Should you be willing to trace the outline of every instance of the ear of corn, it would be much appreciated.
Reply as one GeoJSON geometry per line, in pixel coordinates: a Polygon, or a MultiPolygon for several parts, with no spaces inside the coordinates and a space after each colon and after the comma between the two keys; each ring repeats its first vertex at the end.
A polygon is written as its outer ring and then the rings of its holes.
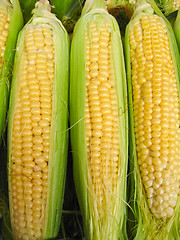
{"type": "Polygon", "coordinates": [[[170,25],[155,5],[144,2],[140,2],[141,6],[137,8],[132,19],[127,27],[125,39],[125,43],[128,83],[130,122],[130,175],[131,197],[130,202],[134,210],[133,214],[135,219],[134,226],[135,230],[133,239],[180,239],[179,227],[180,207],[179,191],[180,159],[180,152],[179,148],[180,140],[180,123],[179,80],[179,66],[180,60],[174,35],[170,25]]]}
{"type": "Polygon", "coordinates": [[[122,47],[120,34],[118,26],[114,18],[108,14],[104,7],[103,1],[96,1],[93,5],[87,2],[83,10],[83,14],[75,27],[73,35],[71,51],[70,96],[70,111],[71,141],[74,165],[74,177],[77,195],[82,213],[84,224],[84,230],[87,239],[124,239],[126,236],[125,217],[126,213],[126,191],[127,151],[127,110],[126,91],[125,72],[122,47]]]}
{"type": "Polygon", "coordinates": [[[6,119],[8,104],[9,93],[11,77],[12,72],[15,49],[17,38],[18,33],[22,27],[23,23],[23,20],[21,11],[20,6],[18,0],[9,1],[5,0],[7,1],[1,1],[0,4],[0,36],[1,34],[0,41],[0,94],[1,98],[0,105],[0,136],[1,136],[5,129],[6,123],[6,119]]]}
{"type": "Polygon", "coordinates": [[[50,239],[57,236],[60,222],[66,169],[68,124],[67,118],[68,108],[67,110],[69,59],[69,38],[64,28],[59,20],[52,14],[48,11],[49,7],[48,1],[39,1],[33,11],[34,15],[19,35],[15,63],[11,94],[9,114],[8,139],[8,153],[9,193],[10,213],[12,229],[15,239],[50,239]]]}

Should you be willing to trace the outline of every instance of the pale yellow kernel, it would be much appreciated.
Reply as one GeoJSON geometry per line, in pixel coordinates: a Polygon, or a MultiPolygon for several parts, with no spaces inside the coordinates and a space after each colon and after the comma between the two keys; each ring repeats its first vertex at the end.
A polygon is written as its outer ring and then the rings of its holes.
{"type": "Polygon", "coordinates": [[[154,168],[155,171],[162,172],[164,168],[164,167],[163,163],[162,165],[155,165],[154,168]]]}
{"type": "Polygon", "coordinates": [[[22,148],[31,148],[33,146],[32,142],[23,142],[22,144],[22,148]]]}
{"type": "Polygon", "coordinates": [[[50,132],[50,127],[48,126],[49,127],[44,127],[43,130],[43,134],[49,134],[50,132]]]}
{"type": "Polygon", "coordinates": [[[52,114],[51,113],[51,107],[47,108],[49,107],[42,107],[41,110],[42,116],[47,114],[48,115],[52,114]]]}
{"type": "Polygon", "coordinates": [[[33,161],[33,159],[31,155],[24,155],[26,156],[22,156],[22,162],[29,162],[33,161]]]}
{"type": "Polygon", "coordinates": [[[42,171],[44,172],[42,173],[48,173],[48,167],[47,162],[42,162],[44,163],[40,163],[38,166],[41,170],[42,171]]]}
{"type": "Polygon", "coordinates": [[[47,58],[45,57],[37,56],[35,60],[37,66],[37,64],[46,64],[46,62],[47,58]]]}
{"type": "Polygon", "coordinates": [[[22,168],[22,174],[23,174],[28,177],[30,177],[32,175],[33,171],[33,169],[31,168],[24,168],[26,167],[22,168]]]}
{"type": "Polygon", "coordinates": [[[26,148],[22,149],[22,155],[26,156],[31,155],[32,151],[32,149],[30,148],[26,148]]]}
{"type": "Polygon", "coordinates": [[[51,91],[47,90],[41,90],[41,96],[44,96],[51,97],[51,91]]]}
{"type": "Polygon", "coordinates": [[[43,114],[42,116],[42,120],[44,120],[50,122],[51,120],[51,115],[49,114],[43,114]]]}
{"type": "Polygon", "coordinates": [[[41,119],[41,115],[39,114],[32,114],[31,118],[33,122],[39,122],[41,119]]]}
{"type": "Polygon", "coordinates": [[[44,43],[47,45],[53,45],[53,40],[51,36],[46,36],[44,39],[44,43]]]}
{"type": "Polygon", "coordinates": [[[40,157],[42,155],[42,151],[38,149],[39,150],[33,150],[32,153],[32,157],[35,158],[40,157]]]}
{"type": "Polygon", "coordinates": [[[41,135],[42,131],[42,127],[38,126],[39,127],[34,127],[33,130],[33,134],[36,135],[41,135]]]}
{"type": "Polygon", "coordinates": [[[93,63],[98,61],[98,55],[97,55],[99,51],[96,50],[96,54],[95,51],[91,51],[90,59],[91,63],[92,61],[93,63]]]}
{"type": "Polygon", "coordinates": [[[43,185],[41,183],[42,174],[41,171],[36,171],[32,173],[32,175],[33,179],[37,179],[36,184],[37,182],[37,185],[35,186],[41,185],[39,186],[43,185]],[[39,183],[40,184],[38,184],[38,183],[39,183]]]}
{"type": "Polygon", "coordinates": [[[40,107],[34,107],[31,109],[31,113],[37,115],[35,114],[40,114],[41,112],[41,111],[40,107]]]}
{"type": "Polygon", "coordinates": [[[43,146],[45,147],[49,147],[49,143],[50,145],[49,139],[44,139],[43,142],[43,146]]]}
{"type": "Polygon", "coordinates": [[[45,133],[42,135],[43,139],[49,140],[50,136],[50,134],[49,133],[45,133]]]}
{"type": "Polygon", "coordinates": [[[40,101],[40,99],[39,94],[34,94],[30,95],[30,101],[40,101]]]}
{"type": "Polygon", "coordinates": [[[50,126],[49,125],[49,121],[45,120],[40,120],[39,122],[39,126],[43,128],[46,127],[50,126]]]}
{"type": "Polygon", "coordinates": [[[28,168],[26,169],[33,168],[35,167],[35,163],[32,161],[30,162],[23,163],[23,167],[28,168]]]}
{"type": "Polygon", "coordinates": [[[49,160],[49,147],[44,147],[43,154],[43,156],[46,162],[47,161],[49,160]]]}
{"type": "Polygon", "coordinates": [[[33,128],[38,126],[38,122],[36,121],[31,123],[33,128]]]}
{"type": "Polygon", "coordinates": [[[34,144],[33,146],[33,150],[36,151],[43,151],[43,145],[41,144],[34,144]]]}
{"type": "Polygon", "coordinates": [[[92,43],[96,43],[99,42],[99,36],[98,32],[92,32],[91,35],[91,39],[92,43]]]}
{"type": "Polygon", "coordinates": [[[38,94],[39,96],[40,92],[39,90],[38,92],[39,88],[39,84],[35,81],[29,81],[28,88],[29,86],[28,90],[29,88],[30,92],[29,94],[31,95],[38,94]]]}
{"type": "Polygon", "coordinates": [[[50,108],[52,107],[51,103],[47,102],[42,102],[41,105],[42,110],[44,108],[52,109],[50,108]]]}

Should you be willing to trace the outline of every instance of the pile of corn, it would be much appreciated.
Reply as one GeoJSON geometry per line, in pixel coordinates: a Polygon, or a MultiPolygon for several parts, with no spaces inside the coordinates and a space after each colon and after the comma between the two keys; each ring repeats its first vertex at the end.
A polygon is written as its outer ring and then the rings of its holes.
{"type": "MultiPolygon", "coordinates": [[[[1,117],[0,124],[0,134],[6,147],[8,195],[9,200],[4,209],[0,206],[0,216],[5,220],[9,210],[10,224],[3,220],[2,231],[4,239],[30,240],[49,239],[59,239],[65,227],[62,220],[63,204],[67,198],[65,191],[67,160],[68,166],[73,165],[73,179],[82,219],[83,236],[90,240],[140,239],[145,240],[180,240],[180,56],[179,52],[180,46],[179,36],[180,22],[180,3],[161,1],[156,4],[153,0],[123,1],[87,0],[71,35],[71,47],[67,31],[57,16],[65,14],[67,9],[77,9],[77,2],[69,0],[61,6],[56,1],[40,0],[33,4],[28,1],[6,0],[0,2],[0,93],[2,97],[0,104],[1,117]],[[115,18],[107,10],[109,6],[117,8],[131,7],[132,14],[126,27],[125,35],[121,38],[121,31],[115,18]],[[165,15],[179,10],[173,25],[166,19],[165,15]],[[26,22],[33,6],[32,15],[28,22],[23,24],[23,15],[26,22]],[[55,14],[51,12],[51,2],[55,5],[55,14]],[[68,151],[72,153],[73,163],[69,157],[68,151]],[[68,137],[71,141],[68,148],[68,137]]],[[[0,188],[0,199],[3,194],[0,188]]]]}

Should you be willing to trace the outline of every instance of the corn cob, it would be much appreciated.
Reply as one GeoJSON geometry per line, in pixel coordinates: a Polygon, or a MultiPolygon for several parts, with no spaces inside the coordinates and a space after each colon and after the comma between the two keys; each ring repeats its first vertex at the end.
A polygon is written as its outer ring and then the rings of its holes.
{"type": "Polygon", "coordinates": [[[74,164],[74,177],[77,194],[84,222],[84,230],[87,239],[124,239],[126,236],[125,224],[126,206],[126,184],[127,158],[127,111],[126,92],[125,73],[122,47],[119,28],[115,20],[105,9],[104,1],[99,0],[93,2],[86,2],[80,19],[75,27],[73,35],[71,50],[70,97],[70,109],[71,141],[74,164]],[[81,46],[77,50],[77,45],[81,46]]]}
{"type": "Polygon", "coordinates": [[[9,184],[9,198],[12,229],[15,239],[48,239],[56,237],[58,233],[62,207],[66,167],[67,149],[67,120],[68,70],[69,38],[64,28],[59,20],[53,14],[49,12],[50,6],[47,0],[37,2],[34,12],[33,17],[23,29],[18,39],[17,51],[14,70],[10,102],[8,134],[9,184]]]}
{"type": "Polygon", "coordinates": [[[131,200],[135,213],[137,232],[134,239],[180,239],[179,222],[179,185],[180,163],[180,151],[179,149],[180,139],[179,82],[179,55],[177,49],[177,45],[170,25],[154,3],[149,1],[141,1],[134,14],[126,30],[125,43],[129,95],[131,139],[130,140],[130,172],[135,172],[131,176],[131,193],[133,193],[131,200]]]}
{"type": "Polygon", "coordinates": [[[10,1],[6,0],[7,1],[1,1],[0,4],[0,83],[1,81],[0,88],[0,94],[1,98],[0,105],[0,138],[6,127],[6,117],[8,105],[9,92],[10,86],[11,75],[12,69],[16,43],[18,33],[22,27],[23,23],[22,12],[21,14],[20,6],[18,0],[14,0],[10,1]]]}

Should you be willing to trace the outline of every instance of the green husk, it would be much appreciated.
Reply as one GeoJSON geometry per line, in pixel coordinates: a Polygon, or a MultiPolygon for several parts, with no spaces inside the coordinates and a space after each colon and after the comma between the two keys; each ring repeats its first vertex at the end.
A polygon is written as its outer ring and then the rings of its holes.
{"type": "Polygon", "coordinates": [[[19,0],[21,7],[24,19],[24,22],[27,23],[30,19],[32,16],[32,10],[34,9],[35,3],[39,0],[19,0]]]}
{"type": "MultiPolygon", "coordinates": [[[[53,9],[53,11],[57,16],[61,21],[62,19],[62,18],[64,15],[68,10],[71,4],[72,5],[74,2],[74,0],[51,0],[51,4],[53,7],[52,11],[53,9]]],[[[76,2],[79,2],[79,0],[76,0],[76,2]]]]}
{"type": "Polygon", "coordinates": [[[9,210],[7,205],[6,204],[4,211],[5,214],[2,221],[1,233],[3,238],[3,240],[13,240],[12,229],[11,231],[10,215],[9,210]]]}
{"type": "Polygon", "coordinates": [[[4,217],[5,215],[5,209],[7,206],[7,170],[6,172],[7,166],[6,161],[7,157],[6,150],[5,139],[3,139],[2,144],[0,146],[0,160],[1,164],[0,173],[0,219],[4,217]]]}
{"type": "Polygon", "coordinates": [[[120,28],[122,37],[124,37],[125,31],[125,29],[127,25],[131,18],[135,8],[136,2],[139,0],[105,0],[105,3],[107,7],[108,12],[112,15],[114,16],[117,21],[120,28]]]}
{"type": "Polygon", "coordinates": [[[16,43],[18,34],[23,25],[23,20],[21,11],[20,6],[18,0],[13,0],[9,1],[7,0],[5,1],[1,1],[0,4],[0,8],[2,8],[6,10],[10,15],[10,22],[8,31],[8,35],[2,66],[0,72],[0,94],[1,98],[0,105],[0,139],[6,128],[6,120],[8,107],[9,95],[13,65],[15,50],[16,43]]]}
{"type": "Polygon", "coordinates": [[[179,8],[178,12],[174,25],[174,31],[177,42],[179,49],[179,53],[180,51],[180,10],[179,8]]]}
{"type": "Polygon", "coordinates": [[[178,10],[180,6],[180,1],[178,0],[158,0],[159,4],[158,2],[158,5],[162,11],[165,15],[168,15],[173,12],[178,10]],[[177,2],[177,6],[174,5],[175,2],[177,2]]]}
{"type": "MultiPolygon", "coordinates": [[[[154,217],[151,213],[147,204],[144,187],[141,178],[137,160],[137,155],[135,141],[133,111],[131,77],[130,51],[129,40],[129,30],[133,23],[137,19],[144,13],[151,14],[157,14],[161,19],[162,23],[166,25],[169,38],[170,45],[172,57],[175,67],[175,71],[178,83],[179,83],[180,65],[180,58],[175,38],[170,24],[161,12],[157,7],[154,1],[149,0],[147,1],[140,1],[139,5],[135,11],[133,16],[130,22],[127,27],[125,37],[125,52],[127,72],[128,83],[129,107],[129,150],[130,166],[129,183],[130,195],[129,199],[130,205],[132,209],[129,209],[128,218],[128,230],[130,239],[139,240],[139,239],[143,240],[175,240],[180,239],[180,231],[179,227],[180,223],[180,196],[178,199],[176,208],[174,216],[166,220],[159,220],[154,217]]],[[[179,90],[180,93],[180,87],[179,90]]]]}
{"type": "MultiPolygon", "coordinates": [[[[59,20],[60,18],[61,22],[64,15],[68,15],[70,18],[75,14],[74,6],[78,4],[80,7],[82,0],[49,0],[50,3],[52,7],[52,11],[57,17],[59,20]],[[71,11],[71,15],[69,16],[68,13],[70,11],[71,11]],[[71,7],[74,11],[70,10],[71,9],[71,7]]],[[[30,19],[32,16],[32,11],[34,8],[35,3],[39,1],[37,0],[19,0],[20,2],[21,7],[23,14],[25,23],[27,23],[30,19]]]]}
{"type": "Polygon", "coordinates": [[[128,156],[127,149],[128,145],[127,132],[127,109],[125,71],[122,45],[119,28],[114,18],[108,14],[103,1],[98,0],[96,1],[86,1],[81,17],[75,26],[73,36],[71,48],[70,67],[70,118],[71,138],[71,142],[73,157],[73,162],[74,178],[77,196],[82,214],[85,234],[87,240],[92,239],[96,240],[103,239],[107,239],[111,240],[116,239],[126,239],[126,192],[127,162],[128,156]],[[85,82],[86,78],[85,61],[86,52],[85,45],[85,32],[89,25],[95,20],[99,27],[101,26],[105,19],[112,26],[111,31],[112,37],[113,59],[115,72],[116,90],[118,102],[118,107],[122,110],[119,116],[120,148],[121,150],[119,162],[120,167],[119,174],[119,181],[116,200],[107,204],[106,214],[102,222],[99,219],[97,207],[90,190],[87,163],[85,132],[85,82]]]}
{"type": "Polygon", "coordinates": [[[8,133],[8,170],[9,192],[10,214],[12,219],[12,203],[11,180],[11,144],[13,120],[15,109],[19,88],[19,84],[18,77],[21,72],[23,62],[24,46],[24,37],[27,29],[32,25],[37,25],[46,24],[53,28],[55,45],[55,75],[52,99],[52,117],[51,124],[49,156],[48,171],[48,186],[47,201],[45,217],[45,222],[43,228],[43,239],[55,238],[58,234],[62,210],[66,169],[68,145],[68,89],[69,67],[69,38],[67,33],[61,22],[56,18],[54,14],[50,13],[47,9],[49,9],[48,1],[42,1],[42,6],[38,8],[38,5],[33,11],[33,16],[20,33],[18,39],[17,50],[15,60],[14,73],[12,83],[9,112],[8,133]]]}
{"type": "Polygon", "coordinates": [[[81,14],[81,13],[85,0],[72,0],[71,4],[70,4],[68,9],[67,10],[64,14],[62,18],[62,22],[66,29],[67,29],[68,33],[74,32],[73,31],[73,29],[81,14]]]}
{"type": "Polygon", "coordinates": [[[131,17],[135,7],[136,3],[139,0],[105,0],[106,5],[109,12],[110,10],[112,13],[114,8],[114,11],[118,11],[117,10],[122,8],[123,9],[124,9],[128,16],[131,17]]]}

